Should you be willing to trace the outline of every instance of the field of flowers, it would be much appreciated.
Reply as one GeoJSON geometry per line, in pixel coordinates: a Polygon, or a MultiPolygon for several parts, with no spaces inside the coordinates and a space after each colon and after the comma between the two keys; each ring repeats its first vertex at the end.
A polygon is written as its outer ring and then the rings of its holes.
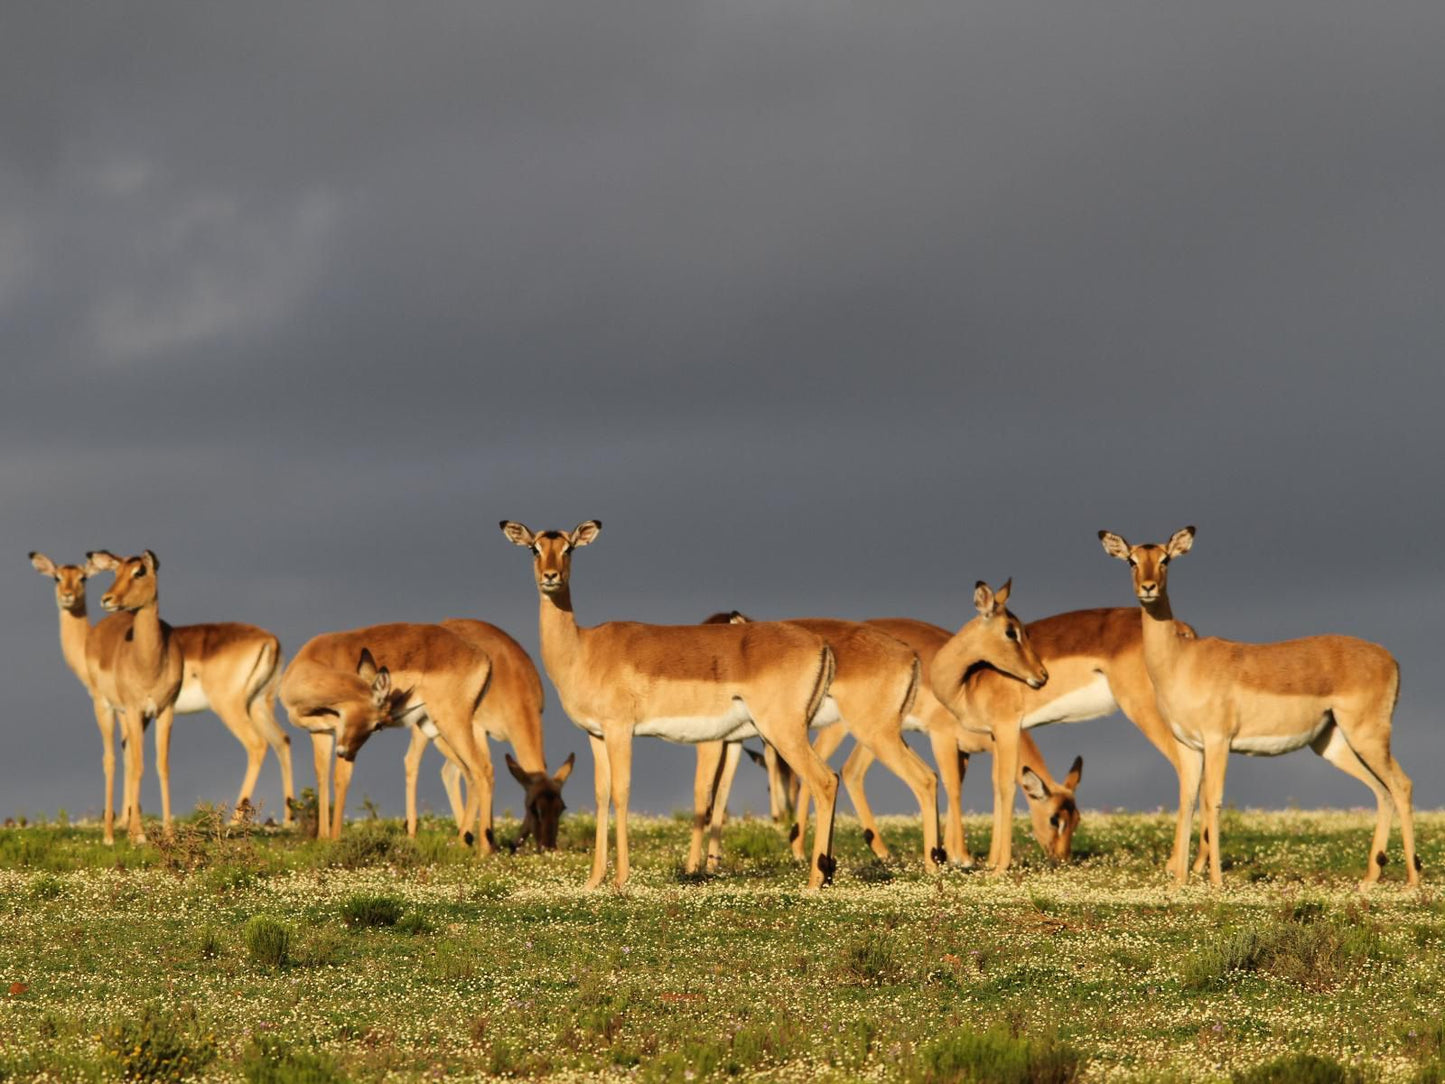
{"type": "MultiPolygon", "coordinates": [[[[163,845],[104,848],[93,825],[0,828],[0,1080],[190,1079],[292,1081],[529,1077],[691,1080],[720,1076],[829,1080],[1442,1080],[1441,999],[1445,986],[1445,903],[1430,880],[1445,854],[1445,813],[1417,817],[1426,888],[1406,892],[1398,860],[1368,897],[1357,893],[1372,815],[1337,812],[1229,812],[1223,820],[1227,887],[1170,889],[1160,869],[1172,837],[1166,815],[1088,813],[1076,838],[1077,863],[1049,869],[1019,827],[1020,868],[1000,877],[957,871],[929,880],[915,861],[882,866],[867,851],[851,818],[839,820],[836,884],[812,896],[773,824],[742,819],[726,831],[724,873],[705,879],[681,874],[688,824],[682,817],[633,819],[634,879],[626,891],[583,892],[593,821],[569,815],[558,853],[473,858],[435,821],[410,842],[393,821],[358,822],[334,845],[267,828],[230,830],[214,812],[198,811],[163,845]]],[[[918,826],[900,817],[882,823],[898,854],[917,854],[918,826]]],[[[988,846],[986,818],[967,822],[975,854],[988,846]]]]}

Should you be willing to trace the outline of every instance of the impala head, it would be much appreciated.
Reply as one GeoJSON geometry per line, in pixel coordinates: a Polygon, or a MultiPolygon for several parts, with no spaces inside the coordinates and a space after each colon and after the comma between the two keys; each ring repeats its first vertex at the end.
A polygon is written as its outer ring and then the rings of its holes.
{"type": "Polygon", "coordinates": [[[552,530],[535,533],[519,522],[503,520],[500,525],[505,536],[516,545],[531,549],[534,560],[534,574],[539,591],[546,595],[552,595],[567,590],[570,579],[571,552],[592,542],[600,531],[601,523],[597,520],[584,521],[569,533],[552,530]]]}
{"type": "Polygon", "coordinates": [[[1022,622],[1005,607],[1011,592],[1011,579],[995,592],[982,580],[976,584],[974,602],[978,615],[970,624],[979,648],[978,661],[1024,682],[1034,689],[1040,688],[1048,681],[1048,672],[1029,640],[1022,622]]]}
{"type": "Polygon", "coordinates": [[[54,580],[56,602],[61,610],[72,611],[83,609],[85,598],[85,583],[90,573],[95,570],[89,563],[84,567],[73,565],[56,565],[43,554],[32,551],[29,555],[30,562],[36,570],[54,580]]]}
{"type": "Polygon", "coordinates": [[[1075,793],[1082,771],[1082,757],[1076,757],[1066,778],[1052,787],[1040,776],[1028,767],[1023,768],[1021,775],[1022,788],[1027,798],[1035,837],[1051,861],[1066,862],[1070,859],[1072,837],[1080,819],[1075,793]]]}
{"type": "Polygon", "coordinates": [[[1099,531],[1099,537],[1106,553],[1128,563],[1131,569],[1134,592],[1141,604],[1148,606],[1158,601],[1166,592],[1167,566],[1172,558],[1188,552],[1191,548],[1196,529],[1191,525],[1174,533],[1164,545],[1149,543],[1131,546],[1120,536],[1107,531],[1099,531]]]}
{"type": "Polygon", "coordinates": [[[527,772],[508,752],[506,759],[508,769],[524,790],[525,816],[517,843],[518,848],[529,835],[534,837],[539,849],[555,850],[560,816],[566,807],[561,795],[563,785],[571,773],[575,762],[575,754],[570,754],[556,773],[549,775],[544,771],[527,772]]]}
{"type": "Polygon", "coordinates": [[[101,550],[87,553],[87,570],[110,571],[114,573],[113,582],[101,597],[101,606],[109,613],[138,610],[155,602],[158,594],[156,574],[158,569],[158,557],[148,549],[140,555],[122,559],[107,551],[101,550]]]}

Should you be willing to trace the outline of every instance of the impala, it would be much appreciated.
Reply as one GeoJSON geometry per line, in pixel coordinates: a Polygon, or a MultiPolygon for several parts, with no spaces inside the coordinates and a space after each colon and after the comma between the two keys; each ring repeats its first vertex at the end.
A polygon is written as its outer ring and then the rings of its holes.
{"type": "MultiPolygon", "coordinates": [[[[492,772],[485,731],[476,718],[488,688],[492,667],[488,655],[469,641],[438,625],[396,623],[319,635],[303,646],[285,670],[279,693],[293,724],[311,732],[318,785],[318,836],[339,838],[348,786],[357,752],[377,728],[415,724],[432,737],[459,766],[467,781],[467,803],[457,829],[464,843],[484,804],[490,808],[492,772]],[[332,813],[328,788],[334,742],[335,805],[332,813]]],[[[489,833],[478,839],[478,853],[489,853],[495,848],[489,833]]]]}
{"type": "MultiPolygon", "coordinates": [[[[280,767],[285,798],[285,822],[290,824],[293,787],[289,740],[274,717],[275,686],[279,677],[280,643],[272,634],[254,626],[237,623],[216,623],[172,627],[183,654],[182,686],[173,707],[176,714],[213,710],[247,751],[248,765],[236,804],[237,817],[249,802],[269,744],[275,751],[280,767]]],[[[105,810],[112,809],[114,793],[114,710],[90,685],[84,652],[92,628],[87,617],[86,582],[90,574],[100,570],[95,566],[56,565],[44,554],[32,552],[29,560],[38,571],[54,578],[60,617],[60,637],[64,658],[91,696],[104,747],[103,763],[106,776],[105,810]]]]}
{"type": "MultiPolygon", "coordinates": [[[[918,801],[923,821],[924,860],[927,871],[936,873],[947,858],[939,847],[935,775],[902,740],[902,727],[919,691],[919,661],[912,649],[897,639],[859,622],[809,618],[788,621],[824,638],[836,658],[836,672],[827,698],[837,707],[822,711],[811,722],[826,733],[848,734],[886,764],[906,783],[918,801]]],[[[695,787],[694,831],[686,870],[695,871],[699,864],[703,822],[717,815],[708,859],[715,861],[722,817],[737,760],[737,751],[729,751],[717,775],[717,795],[701,793],[699,784],[705,783],[719,752],[714,746],[699,746],[695,787]]],[[[792,835],[795,858],[803,859],[806,808],[800,796],[800,819],[792,835]]],[[[705,624],[722,622],[744,624],[750,620],[736,611],[712,616],[705,624]]],[[[850,785],[849,792],[862,817],[866,809],[866,799],[850,785]]],[[[882,845],[869,814],[868,839],[882,845]]]]}
{"type": "MultiPolygon", "coordinates": [[[[560,793],[574,762],[571,758],[554,776],[547,773],[544,754],[542,720],[544,697],[540,676],[526,651],[506,632],[490,623],[469,619],[447,619],[439,624],[486,654],[491,661],[491,679],[475,717],[489,738],[509,743],[518,756],[515,761],[508,755],[509,770],[524,788],[526,817],[533,823],[524,823],[523,839],[534,832],[540,845],[554,849],[560,813],[564,807],[560,793]]],[[[405,757],[407,835],[416,834],[416,786],[422,754],[431,738],[421,726],[413,725],[410,745],[405,757]]],[[[460,765],[439,745],[447,760],[441,775],[454,816],[460,825],[465,810],[460,783],[462,772],[460,765]]],[[[492,801],[485,797],[480,806],[480,834],[492,841],[492,801]]],[[[462,825],[464,833],[475,826],[462,825]]]]}
{"type": "MultiPolygon", "coordinates": [[[[1028,623],[1027,637],[1051,674],[1047,686],[1033,690],[991,669],[962,636],[967,627],[938,649],[929,666],[929,684],[936,697],[965,727],[990,735],[994,741],[994,830],[988,860],[990,868],[1006,869],[1011,860],[1011,832],[1015,781],[1020,775],[1023,731],[1038,725],[1084,721],[1121,711],[1170,762],[1179,778],[1179,804],[1175,842],[1167,868],[1178,879],[1188,875],[1190,809],[1198,786],[1189,782],[1187,750],[1178,742],[1157,709],[1144,655],[1137,615],[1121,608],[1072,611],[1028,623]]],[[[1210,841],[1204,839],[1197,859],[1201,867],[1206,858],[1210,841]]],[[[1193,630],[1181,624],[1178,635],[1193,636],[1193,630]]]]}
{"type": "Polygon", "coordinates": [[[1399,664],[1385,648],[1356,638],[1328,634],[1262,645],[1180,635],[1166,589],[1169,562],[1191,550],[1196,528],[1178,530],[1165,544],[1130,545],[1120,536],[1103,530],[1098,534],[1106,552],[1130,565],[1134,593],[1141,606],[1143,653],[1162,716],[1189,753],[1188,767],[1197,788],[1202,768],[1202,815],[1211,844],[1210,881],[1222,885],[1218,825],[1228,754],[1279,755],[1307,745],[1339,769],[1365,783],[1376,795],[1378,815],[1362,889],[1376,882],[1385,863],[1392,807],[1400,813],[1408,885],[1418,884],[1420,866],[1414,849],[1411,782],[1390,753],[1392,717],[1399,690],[1399,664]]]}
{"type": "MultiPolygon", "coordinates": [[[[143,733],[148,720],[156,719],[157,770],[161,788],[164,831],[171,827],[168,750],[175,703],[182,684],[183,662],[180,645],[170,626],[158,617],[158,558],[147,549],[141,555],[122,559],[104,550],[87,553],[88,568],[114,572],[114,580],[100,601],[109,615],[95,626],[86,639],[87,686],[118,714],[125,751],[125,785],[123,805],[127,813],[127,830],[132,843],[144,843],[140,799],[143,770],[143,733]]],[[[113,841],[113,808],[105,809],[105,840],[113,841]]]]}
{"type": "Polygon", "coordinates": [[[819,888],[832,876],[831,830],[837,780],[808,744],[808,724],[825,702],[835,666],[832,651],[820,637],[794,625],[774,623],[663,626],[615,621],[588,628],[577,625],[570,595],[571,554],[595,540],[602,525],[589,519],[569,533],[551,530],[538,533],[515,521],[501,521],[506,538],[531,552],[540,605],[539,621],[544,665],[570,718],[587,733],[594,757],[598,831],[588,888],[599,886],[606,872],[608,804],[616,810],[617,886],[625,884],[630,870],[627,831],[632,738],[642,734],[690,744],[758,734],[815,788],[821,811],[807,887],[819,888]]]}

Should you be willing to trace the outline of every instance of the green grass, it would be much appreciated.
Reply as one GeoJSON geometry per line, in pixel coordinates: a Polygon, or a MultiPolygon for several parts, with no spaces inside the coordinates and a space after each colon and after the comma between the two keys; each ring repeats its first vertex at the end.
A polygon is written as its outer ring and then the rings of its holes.
{"type": "MultiPolygon", "coordinates": [[[[163,845],[102,847],[96,825],[50,823],[0,832],[0,1080],[208,1079],[270,1083],[562,1076],[657,1081],[767,1077],[780,1080],[1043,1081],[1439,1081],[1445,1073],[1445,900],[1427,880],[1445,857],[1445,814],[1418,817],[1427,888],[1405,891],[1397,861],[1371,896],[1354,891],[1371,836],[1365,813],[1226,814],[1227,887],[1170,889],[1160,869],[1173,835],[1168,816],[1087,814],[1077,836],[1084,861],[1051,869],[1019,826],[1020,868],[1000,877],[951,871],[936,880],[922,875],[918,824],[886,817],[882,827],[900,862],[877,864],[851,818],[838,823],[836,885],[811,895],[780,831],[764,821],[737,820],[725,831],[723,870],[701,880],[677,877],[689,824],[674,818],[633,818],[633,883],[624,891],[584,892],[594,821],[568,815],[557,854],[477,857],[456,844],[449,824],[427,819],[414,842],[392,821],[353,824],[339,843],[315,842],[275,828],[233,829],[202,809],[163,845]]],[[[988,818],[968,818],[973,853],[988,848],[988,818]]]]}

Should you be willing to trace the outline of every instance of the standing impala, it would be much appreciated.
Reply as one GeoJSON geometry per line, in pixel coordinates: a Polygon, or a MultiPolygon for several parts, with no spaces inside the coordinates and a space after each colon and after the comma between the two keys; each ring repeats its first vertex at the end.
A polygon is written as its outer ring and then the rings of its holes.
{"type": "MultiPolygon", "coordinates": [[[[247,750],[248,764],[236,805],[237,816],[250,800],[268,744],[276,751],[286,801],[285,822],[290,824],[293,787],[289,740],[274,718],[275,687],[279,676],[280,646],[275,636],[254,626],[237,623],[214,623],[173,627],[173,633],[181,647],[183,659],[182,685],[173,708],[177,715],[212,709],[247,750]]],[[[44,554],[31,552],[30,561],[39,572],[54,578],[60,617],[60,636],[64,658],[91,696],[104,747],[106,810],[112,810],[114,794],[114,710],[90,684],[86,661],[86,647],[92,628],[87,617],[86,580],[98,566],[55,565],[44,554]]]]}
{"type": "MultiPolygon", "coordinates": [[[[375,730],[387,726],[416,725],[428,734],[460,768],[467,781],[467,804],[457,830],[465,842],[483,806],[490,809],[493,773],[484,730],[476,716],[488,689],[492,667],[488,654],[450,630],[437,625],[397,623],[319,635],[306,643],[287,667],[279,693],[294,726],[311,731],[318,784],[318,837],[338,838],[343,820],[346,795],[357,752],[375,730]],[[335,745],[335,806],[331,812],[328,790],[333,741],[335,745]]],[[[490,853],[495,848],[489,831],[478,839],[478,853],[490,853]]]]}
{"type": "MultiPolygon", "coordinates": [[[[1188,875],[1189,813],[1198,788],[1189,778],[1187,749],[1179,743],[1159,713],[1145,662],[1138,618],[1131,610],[1121,608],[1072,611],[1028,623],[1026,631],[1030,642],[1050,674],[1047,686],[1033,690],[990,668],[963,635],[969,626],[938,649],[929,666],[929,682],[936,697],[966,728],[990,734],[994,741],[994,832],[988,861],[991,868],[1007,868],[1011,860],[1011,833],[1015,780],[1020,772],[1022,731],[1034,726],[1083,721],[1122,711],[1169,761],[1178,774],[1180,811],[1176,823],[1176,839],[1167,868],[1178,880],[1188,875]]],[[[1201,867],[1207,856],[1209,840],[1203,840],[1198,860],[1201,867]]],[[[1181,623],[1179,636],[1193,636],[1193,630],[1181,623]]]]}
{"type": "MultiPolygon", "coordinates": [[[[809,618],[788,621],[822,637],[834,652],[836,672],[823,710],[811,721],[823,734],[838,734],[833,749],[846,733],[886,764],[912,791],[922,811],[925,870],[936,874],[947,858],[939,846],[936,776],[902,740],[902,728],[918,694],[920,667],[914,651],[894,637],[859,622],[809,618]]],[[[723,752],[713,743],[698,746],[693,839],[686,868],[690,873],[699,867],[703,822],[714,816],[709,860],[716,861],[723,812],[737,759],[736,751],[723,752]],[[717,780],[716,793],[704,793],[697,783],[705,783],[714,775],[717,780]],[[715,770],[719,754],[726,756],[720,771],[715,770]]],[[[849,793],[865,822],[865,836],[876,851],[887,855],[863,796],[850,785],[849,793]]],[[[800,792],[799,819],[791,836],[795,858],[803,860],[807,805],[800,792]]],[[[704,623],[717,623],[718,617],[740,625],[750,620],[735,611],[728,615],[715,615],[704,623]]]]}
{"type": "Polygon", "coordinates": [[[1179,740],[1190,750],[1193,780],[1203,777],[1202,814],[1211,844],[1210,881],[1222,885],[1218,825],[1228,754],[1279,755],[1307,745],[1339,769],[1367,784],[1377,797],[1378,815],[1362,889],[1376,882],[1385,863],[1393,803],[1400,815],[1408,885],[1419,883],[1419,863],[1414,849],[1411,782],[1390,753],[1392,717],[1399,690],[1399,664],[1383,647],[1355,638],[1329,634],[1261,645],[1180,635],[1166,591],[1168,563],[1192,549],[1194,526],[1177,531],[1166,543],[1131,546],[1120,536],[1103,530],[1098,534],[1106,552],[1130,565],[1134,595],[1140,601],[1144,655],[1160,711],[1179,740]]]}
{"type": "MultiPolygon", "coordinates": [[[[157,770],[161,788],[164,831],[171,830],[168,751],[175,704],[182,682],[183,662],[180,647],[171,627],[158,617],[157,557],[147,549],[141,555],[122,559],[104,550],[87,553],[89,567],[114,573],[114,582],[101,598],[102,606],[111,616],[101,621],[88,636],[86,646],[88,686],[118,712],[125,751],[125,787],[123,804],[128,813],[128,832],[132,843],[144,843],[140,798],[143,769],[143,731],[149,719],[156,719],[157,770]]],[[[113,809],[105,812],[105,839],[113,840],[113,809]]]]}
{"type": "Polygon", "coordinates": [[[570,596],[571,553],[595,540],[602,525],[590,519],[569,533],[552,530],[536,533],[518,522],[501,521],[502,532],[510,541],[531,551],[540,601],[540,628],[543,662],[570,718],[587,732],[594,757],[598,833],[588,888],[599,886],[606,872],[608,804],[612,802],[617,814],[617,886],[625,884],[630,870],[627,831],[633,735],[657,736],[687,744],[758,733],[776,749],[820,794],[820,812],[808,887],[821,887],[832,875],[831,834],[837,779],[808,745],[808,724],[825,700],[835,665],[832,652],[820,637],[796,626],[780,623],[663,626],[616,621],[588,628],[577,625],[570,596]]]}

